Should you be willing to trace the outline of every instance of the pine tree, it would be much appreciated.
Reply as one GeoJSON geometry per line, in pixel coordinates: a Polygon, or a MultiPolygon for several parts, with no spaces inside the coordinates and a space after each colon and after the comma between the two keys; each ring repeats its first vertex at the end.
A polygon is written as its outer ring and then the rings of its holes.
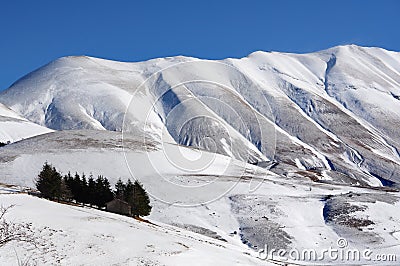
{"type": "Polygon", "coordinates": [[[61,194],[61,182],[62,178],[61,176],[54,167],[46,162],[45,162],[40,173],[35,181],[36,185],[36,187],[41,193],[45,198],[52,199],[60,198],[61,194]]]}
{"type": "Polygon", "coordinates": [[[83,172],[82,177],[82,178],[80,182],[80,191],[81,201],[83,204],[87,204],[89,203],[88,192],[88,185],[85,174],[83,172]]]}
{"type": "Polygon", "coordinates": [[[130,179],[129,178],[124,188],[124,201],[125,201],[131,206],[133,206],[134,194],[134,186],[130,179]]]}
{"type": "Polygon", "coordinates": [[[132,213],[135,216],[146,216],[150,214],[152,208],[150,205],[150,200],[147,193],[139,181],[135,180],[133,187],[133,198],[132,213]]]}
{"type": "Polygon", "coordinates": [[[64,176],[64,180],[66,184],[71,191],[72,193],[73,181],[73,177],[72,177],[70,172],[68,172],[68,174],[64,176]]]}
{"type": "Polygon", "coordinates": [[[112,192],[111,186],[109,180],[106,178],[104,178],[103,181],[103,191],[102,193],[104,201],[104,205],[105,207],[105,203],[109,202],[109,201],[113,200],[114,196],[112,192]]]}
{"type": "Polygon", "coordinates": [[[77,202],[83,202],[82,199],[82,190],[81,179],[78,173],[76,172],[70,187],[71,191],[73,195],[73,197],[76,201],[77,202]]]}
{"type": "Polygon", "coordinates": [[[104,203],[104,199],[103,190],[104,192],[103,183],[103,178],[100,174],[94,182],[95,190],[94,188],[94,192],[95,198],[94,196],[93,204],[95,205],[99,208],[103,207],[104,203]]]}
{"type": "Polygon", "coordinates": [[[115,198],[122,200],[126,200],[125,199],[124,193],[126,188],[125,189],[125,184],[123,183],[121,179],[119,179],[115,185],[115,190],[114,192],[115,198]]]}
{"type": "Polygon", "coordinates": [[[67,186],[68,180],[66,175],[65,177],[61,179],[60,190],[60,198],[67,201],[71,201],[72,198],[73,200],[73,196],[71,191],[68,185],[67,186]]]}
{"type": "Polygon", "coordinates": [[[98,208],[100,208],[105,207],[106,203],[112,200],[113,198],[113,193],[112,193],[108,179],[100,175],[96,180],[95,183],[95,199],[94,204],[98,206],[98,208]]]}
{"type": "Polygon", "coordinates": [[[88,181],[87,192],[87,203],[91,204],[90,205],[90,206],[95,205],[96,191],[96,184],[92,175],[92,173],[89,177],[88,181]]]}

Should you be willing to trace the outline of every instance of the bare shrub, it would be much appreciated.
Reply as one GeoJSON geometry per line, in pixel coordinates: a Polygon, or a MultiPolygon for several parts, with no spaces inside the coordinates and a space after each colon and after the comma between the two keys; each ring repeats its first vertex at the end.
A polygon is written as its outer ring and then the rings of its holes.
{"type": "Polygon", "coordinates": [[[32,228],[32,224],[28,223],[15,223],[7,220],[5,216],[15,205],[11,205],[7,207],[0,206],[0,248],[8,243],[13,241],[20,242],[26,242],[31,244],[37,247],[37,242],[35,238],[35,234],[32,228]]]}

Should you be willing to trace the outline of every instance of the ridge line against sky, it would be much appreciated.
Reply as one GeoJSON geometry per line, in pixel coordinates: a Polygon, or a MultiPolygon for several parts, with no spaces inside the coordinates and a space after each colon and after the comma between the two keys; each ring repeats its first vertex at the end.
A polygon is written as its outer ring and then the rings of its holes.
{"type": "Polygon", "coordinates": [[[0,3],[0,62],[1,66],[0,83],[0,90],[5,89],[21,77],[43,65],[60,57],[72,55],[85,55],[113,60],[134,62],[163,57],[181,55],[207,59],[240,58],[248,55],[255,51],[276,51],[296,53],[307,53],[326,49],[337,45],[350,44],[379,47],[390,50],[400,51],[400,36],[397,32],[400,25],[400,1],[392,0],[373,1],[369,0],[360,0],[327,2],[314,0],[302,1],[291,0],[281,1],[182,1],[101,1],[87,0],[53,1],[49,0],[29,1],[14,0],[0,3]]]}

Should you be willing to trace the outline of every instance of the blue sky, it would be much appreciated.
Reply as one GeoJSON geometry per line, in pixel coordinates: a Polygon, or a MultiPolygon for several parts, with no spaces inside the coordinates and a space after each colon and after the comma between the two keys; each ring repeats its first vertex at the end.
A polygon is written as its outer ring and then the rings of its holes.
{"type": "Polygon", "coordinates": [[[400,51],[400,1],[380,0],[314,1],[310,0],[244,1],[203,0],[199,1],[151,1],[147,0],[137,1],[66,0],[62,1],[50,0],[23,1],[13,0],[3,0],[0,4],[0,90],[6,88],[19,78],[54,59],[68,55],[87,55],[124,61],[140,61],[158,57],[184,55],[213,59],[232,57],[242,57],[256,50],[295,52],[303,53],[324,49],[333,46],[352,43],[367,46],[377,46],[396,51],[400,51]]]}

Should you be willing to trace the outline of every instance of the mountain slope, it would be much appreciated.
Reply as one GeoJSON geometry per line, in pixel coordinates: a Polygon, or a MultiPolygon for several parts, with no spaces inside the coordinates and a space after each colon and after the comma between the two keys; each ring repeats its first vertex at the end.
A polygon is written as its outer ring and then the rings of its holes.
{"type": "MultiPolygon", "coordinates": [[[[28,261],[29,264],[84,265],[185,265],[211,265],[215,263],[222,265],[255,265],[259,260],[244,253],[238,247],[204,236],[163,224],[149,224],[126,217],[92,209],[59,204],[25,195],[2,194],[0,191],[0,199],[3,204],[16,206],[12,208],[6,218],[16,223],[23,223],[28,220],[31,228],[37,238],[40,247],[35,249],[28,243],[11,243],[2,248],[0,255],[1,265],[18,265],[17,260],[28,261]]],[[[276,265],[265,262],[263,265],[276,265]]]]}
{"type": "MultiPolygon", "coordinates": [[[[88,262],[116,260],[116,265],[123,265],[126,258],[133,262],[137,259],[176,265],[185,264],[183,260],[192,253],[196,258],[211,247],[209,258],[217,259],[223,265],[229,265],[233,263],[255,265],[268,265],[266,261],[256,259],[258,250],[266,245],[274,248],[293,249],[314,249],[321,253],[321,248],[337,247],[337,240],[344,237],[349,243],[349,248],[362,250],[369,248],[376,254],[398,254],[400,232],[399,191],[386,189],[317,183],[310,180],[279,176],[265,169],[224,156],[174,144],[158,142],[147,134],[145,144],[142,136],[125,134],[123,141],[119,132],[92,130],[71,130],[54,132],[13,143],[0,149],[0,183],[21,185],[33,187],[34,179],[45,161],[49,161],[64,174],[71,170],[96,176],[100,174],[107,176],[113,185],[120,177],[125,181],[129,178],[138,178],[151,196],[152,213],[149,218],[157,224],[164,223],[174,226],[149,227],[140,225],[130,219],[89,209],[62,205],[25,195],[0,195],[0,199],[3,205],[19,203],[11,213],[12,221],[29,220],[34,224],[34,228],[43,234],[48,243],[55,243],[49,254],[19,246],[18,255],[25,257],[31,256],[38,261],[60,261],[70,264],[82,259],[88,262]],[[111,243],[120,257],[116,258],[105,252],[111,243]],[[220,257],[213,252],[235,252],[236,256],[220,257]],[[164,250],[168,256],[153,256],[152,250],[164,250]],[[191,247],[185,251],[176,248],[176,241],[191,247]],[[182,251],[179,256],[166,251],[182,251]],[[82,255],[76,256],[76,247],[82,251],[82,255]],[[148,254],[145,245],[153,245],[148,254]],[[224,251],[213,250],[215,245],[224,251]],[[204,235],[197,236],[185,230],[204,235]],[[131,234],[140,244],[131,240],[131,234]],[[71,243],[77,244],[73,249],[71,243]]],[[[1,258],[9,264],[16,258],[11,246],[0,253],[1,258]]],[[[197,262],[208,265],[213,263],[199,258],[197,262]]],[[[0,194],[12,190],[0,187],[0,194]]],[[[320,264],[329,263],[329,258],[325,258],[320,264]]],[[[389,265],[383,261],[381,265],[389,265]]]]}
{"type": "Polygon", "coordinates": [[[45,127],[38,125],[27,120],[16,113],[4,105],[0,103],[0,142],[5,143],[9,143],[17,141],[34,136],[50,132],[54,131],[45,127]]]}
{"type": "MultiPolygon", "coordinates": [[[[183,228],[188,225],[190,231],[197,227],[196,233],[213,232],[217,228],[211,225],[205,226],[200,222],[208,220],[208,213],[195,216],[188,215],[200,204],[216,200],[222,197],[240,181],[243,174],[250,176],[258,174],[273,175],[272,173],[222,155],[214,154],[186,147],[151,140],[151,135],[146,136],[146,143],[142,142],[142,136],[125,134],[123,141],[119,132],[92,130],[71,130],[69,131],[58,131],[24,140],[6,146],[1,149],[0,172],[0,183],[33,187],[35,178],[45,160],[49,161],[64,174],[71,170],[82,173],[107,176],[113,185],[120,177],[125,181],[129,178],[138,178],[151,196],[151,202],[156,219],[183,228]],[[160,211],[166,210],[164,203],[171,208],[177,208],[186,219],[175,219],[172,224],[169,214],[160,211]],[[180,221],[186,224],[176,225],[180,221]],[[193,217],[190,223],[188,217],[193,217]],[[161,219],[165,214],[167,218],[161,219]]],[[[137,265],[134,260],[155,261],[161,260],[164,265],[184,264],[185,251],[178,249],[179,253],[159,257],[155,257],[140,248],[125,240],[126,234],[134,236],[139,246],[143,247],[144,240],[141,235],[163,239],[159,244],[150,243],[158,250],[171,250],[166,247],[168,243],[175,247],[174,237],[170,238],[168,226],[162,226],[154,231],[142,226],[129,230],[136,223],[122,217],[110,218],[110,214],[77,208],[73,211],[67,211],[65,206],[21,195],[12,195],[4,197],[0,196],[3,206],[17,202],[19,207],[11,217],[15,220],[28,219],[33,222],[39,231],[44,227],[69,233],[46,236],[46,240],[54,242],[53,252],[49,254],[34,250],[34,260],[40,262],[61,260],[68,264],[83,258],[66,252],[65,246],[76,240],[85,252],[85,260],[94,263],[98,258],[106,261],[115,260],[116,265],[124,265],[123,261],[128,260],[137,265]],[[110,244],[108,238],[101,242],[98,238],[110,223],[116,226],[106,230],[111,237],[117,239],[113,245],[125,245],[135,252],[117,252],[122,258],[103,254],[110,244]],[[99,219],[92,218],[99,231],[86,230],[85,237],[77,237],[82,228],[91,226],[86,219],[75,219],[78,214],[84,212],[99,219]],[[50,213],[63,212],[61,220],[54,221],[48,218],[50,213]],[[97,251],[90,252],[93,245],[97,251]],[[31,211],[38,208],[40,212],[31,211]]],[[[248,256],[249,248],[242,244],[238,236],[229,237],[229,230],[223,226],[218,229],[220,234],[229,241],[222,241],[194,235],[188,232],[187,237],[182,229],[172,228],[171,234],[184,238],[179,242],[188,246],[188,257],[200,255],[208,249],[208,245],[219,247],[224,250],[214,252],[237,252],[238,256],[221,257],[221,263],[227,265],[233,263],[248,265],[258,264],[255,255],[248,256]],[[191,246],[186,243],[186,238],[200,245],[191,246]]],[[[0,252],[0,257],[10,265],[16,259],[12,249],[0,252]]],[[[238,230],[233,217],[227,218],[224,223],[234,230],[238,230]]],[[[33,254],[29,248],[18,249],[18,255],[25,257],[33,254]]],[[[222,199],[220,203],[223,209],[229,210],[229,205],[222,199]]],[[[205,259],[199,260],[200,264],[213,264],[205,259]]],[[[213,259],[218,258],[213,255],[209,255],[213,259]]]]}

